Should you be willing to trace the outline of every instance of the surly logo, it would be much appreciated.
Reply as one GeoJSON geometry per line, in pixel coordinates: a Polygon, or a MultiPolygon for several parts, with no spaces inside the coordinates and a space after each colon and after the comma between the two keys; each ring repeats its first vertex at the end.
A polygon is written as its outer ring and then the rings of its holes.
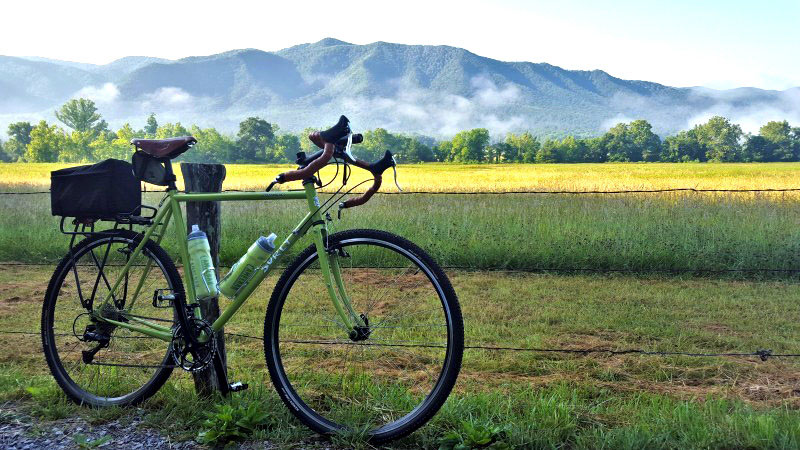
{"type": "Polygon", "coordinates": [[[317,195],[313,199],[314,205],[318,207],[320,207],[321,206],[320,201],[317,195]]]}
{"type": "Polygon", "coordinates": [[[263,271],[266,272],[275,260],[285,251],[288,246],[288,241],[285,241],[281,246],[274,251],[270,257],[266,262],[263,267],[263,271]]]}

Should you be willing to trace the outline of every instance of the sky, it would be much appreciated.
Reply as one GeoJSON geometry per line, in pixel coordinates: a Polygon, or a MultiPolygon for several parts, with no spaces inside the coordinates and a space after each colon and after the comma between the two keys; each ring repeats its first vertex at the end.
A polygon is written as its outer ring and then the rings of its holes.
{"type": "Polygon", "coordinates": [[[406,0],[398,2],[364,1],[195,1],[56,1],[9,2],[3,6],[4,19],[0,28],[0,55],[33,56],[99,64],[107,63],[124,56],[154,56],[173,59],[189,56],[207,55],[240,48],[255,48],[270,51],[331,37],[358,44],[382,41],[409,44],[450,45],[466,49],[482,56],[507,61],[545,62],[569,69],[601,69],[617,77],[653,81],[673,86],[703,86],[720,89],[748,86],[780,90],[800,85],[800,0],[707,0],[633,1],[629,0],[491,1],[428,1],[406,0]]]}

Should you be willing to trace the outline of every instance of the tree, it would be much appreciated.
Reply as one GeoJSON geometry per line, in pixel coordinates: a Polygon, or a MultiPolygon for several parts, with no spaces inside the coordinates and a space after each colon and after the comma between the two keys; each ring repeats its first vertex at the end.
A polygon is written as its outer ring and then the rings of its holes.
{"type": "Polygon", "coordinates": [[[608,161],[615,162],[631,162],[640,161],[642,157],[641,151],[634,145],[628,124],[620,123],[607,131],[602,137],[602,145],[607,155],[608,161]]]}
{"type": "Polygon", "coordinates": [[[31,133],[33,126],[30,122],[24,121],[9,124],[8,129],[8,134],[11,139],[16,141],[20,143],[25,146],[29,144],[31,140],[31,133]]]}
{"type": "Polygon", "coordinates": [[[154,113],[150,113],[147,119],[146,124],[143,130],[146,136],[151,137],[155,137],[159,126],[154,113]]]}
{"type": "Polygon", "coordinates": [[[706,155],[706,159],[710,161],[723,162],[732,162],[741,160],[741,142],[743,134],[740,126],[732,123],[726,118],[719,116],[714,116],[706,124],[698,125],[694,127],[693,131],[700,145],[705,148],[706,155]]]}
{"type": "Polygon", "coordinates": [[[539,149],[536,153],[535,158],[535,163],[553,163],[557,162],[557,141],[551,139],[547,139],[544,143],[539,149]]]}
{"type": "Polygon", "coordinates": [[[11,162],[12,160],[11,156],[6,152],[5,148],[8,144],[2,142],[4,141],[0,140],[0,162],[11,162]]]}
{"type": "Polygon", "coordinates": [[[629,138],[637,158],[640,154],[642,160],[651,162],[660,160],[661,148],[661,141],[658,135],[652,132],[652,125],[645,120],[640,119],[630,123],[628,127],[629,138]]]}
{"type": "Polygon", "coordinates": [[[674,136],[671,136],[666,138],[662,147],[661,161],[672,162],[706,161],[706,151],[697,138],[693,130],[683,131],[674,136]]]}
{"type": "Polygon", "coordinates": [[[572,136],[568,136],[559,143],[557,151],[556,161],[559,162],[576,163],[585,161],[589,150],[585,140],[581,139],[576,139],[572,136]]]}
{"type": "Polygon", "coordinates": [[[273,147],[275,138],[272,125],[268,122],[258,117],[250,117],[240,123],[239,130],[237,137],[237,145],[238,153],[235,162],[253,162],[266,159],[266,150],[273,147]]]}
{"type": "Polygon", "coordinates": [[[73,131],[71,134],[65,135],[58,153],[58,160],[62,162],[85,162],[93,160],[93,154],[91,144],[97,139],[108,141],[106,133],[97,133],[91,130],[86,132],[78,131],[73,131]]]}
{"type": "Polygon", "coordinates": [[[115,133],[105,133],[98,136],[90,145],[91,152],[93,159],[98,160],[112,158],[124,160],[128,160],[133,153],[133,149],[129,142],[139,134],[134,131],[130,124],[127,123],[115,133]]]}
{"type": "Polygon", "coordinates": [[[388,150],[394,153],[401,153],[402,144],[398,138],[382,128],[377,128],[363,133],[364,137],[363,143],[353,147],[352,151],[355,156],[366,161],[371,162],[376,160],[382,157],[384,153],[388,150]]]}
{"type": "MultiPolygon", "coordinates": [[[[301,147],[301,151],[305,152],[309,154],[315,152],[319,148],[308,139],[309,134],[317,130],[314,128],[308,127],[301,132],[298,137],[301,147]]],[[[290,160],[294,161],[294,157],[290,160]]]]}
{"type": "Polygon", "coordinates": [[[451,155],[451,160],[461,162],[483,162],[485,159],[485,154],[489,141],[489,133],[487,129],[483,128],[478,128],[461,132],[455,135],[452,140],[451,155]]]}
{"type": "Polygon", "coordinates": [[[189,131],[179,122],[173,123],[166,123],[158,128],[156,132],[155,139],[165,139],[173,137],[178,137],[185,136],[189,135],[189,131]]]}
{"type": "Polygon", "coordinates": [[[760,162],[774,161],[773,151],[775,146],[772,143],[762,136],[758,135],[748,135],[743,146],[743,158],[745,161],[760,162]]]}
{"type": "Polygon", "coordinates": [[[11,139],[5,143],[4,149],[8,160],[15,161],[23,157],[27,147],[31,140],[31,133],[33,126],[30,122],[22,121],[21,122],[11,123],[8,127],[8,134],[11,139]]]}
{"type": "Polygon", "coordinates": [[[427,162],[434,161],[434,155],[432,149],[416,138],[404,138],[404,144],[398,161],[405,162],[427,162]]]}
{"type": "Polygon", "coordinates": [[[448,140],[439,142],[433,149],[436,161],[442,162],[449,161],[451,153],[452,147],[452,142],[448,140]]]}
{"type": "Polygon", "coordinates": [[[196,138],[198,142],[190,151],[183,154],[182,159],[188,162],[221,163],[233,161],[236,151],[236,147],[235,143],[231,137],[219,133],[216,129],[212,128],[202,129],[193,124],[190,131],[192,136],[196,138]]]}
{"type": "Polygon", "coordinates": [[[770,158],[764,161],[795,161],[800,155],[800,138],[790,126],[788,122],[784,120],[783,122],[771,121],[760,128],[759,135],[764,138],[769,145],[770,158]]]}
{"type": "Polygon", "coordinates": [[[277,137],[275,144],[276,154],[281,154],[284,158],[290,162],[294,162],[296,158],[296,154],[301,151],[301,145],[299,137],[293,134],[282,134],[277,137]]]}
{"type": "Polygon", "coordinates": [[[501,155],[504,161],[513,162],[534,162],[536,154],[540,147],[540,144],[537,138],[532,136],[529,132],[525,132],[519,135],[509,133],[506,138],[505,142],[507,146],[502,148],[504,151],[501,155]]]}
{"type": "Polygon", "coordinates": [[[586,154],[584,160],[581,162],[605,162],[607,159],[607,154],[603,146],[602,137],[596,137],[584,141],[586,145],[586,154]]]}
{"type": "Polygon", "coordinates": [[[42,120],[31,130],[31,141],[28,145],[24,157],[25,160],[31,162],[57,162],[60,148],[63,148],[66,138],[62,130],[55,125],[49,126],[46,121],[42,120]]]}
{"type": "Polygon", "coordinates": [[[56,118],[67,126],[78,132],[101,131],[108,126],[105,121],[101,120],[101,115],[97,111],[95,104],[92,100],[80,98],[81,99],[73,99],[64,104],[60,109],[55,112],[56,118]]]}

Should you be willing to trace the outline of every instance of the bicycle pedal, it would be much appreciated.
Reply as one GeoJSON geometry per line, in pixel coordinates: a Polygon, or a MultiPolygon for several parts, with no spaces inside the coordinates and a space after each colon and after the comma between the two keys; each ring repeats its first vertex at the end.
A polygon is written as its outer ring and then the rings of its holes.
{"type": "Polygon", "coordinates": [[[229,384],[229,391],[232,392],[237,392],[245,390],[249,387],[247,383],[238,382],[234,382],[234,383],[229,384]]]}
{"type": "Polygon", "coordinates": [[[175,295],[171,289],[158,289],[154,291],[153,300],[153,306],[157,308],[170,308],[174,305],[175,295]]]}

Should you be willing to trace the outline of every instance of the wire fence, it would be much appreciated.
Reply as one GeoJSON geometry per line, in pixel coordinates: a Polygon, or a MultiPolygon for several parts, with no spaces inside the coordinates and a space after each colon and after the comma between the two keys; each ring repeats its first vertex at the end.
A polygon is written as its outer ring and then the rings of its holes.
{"type": "MultiPolygon", "coordinates": [[[[662,357],[679,356],[705,358],[710,357],[719,357],[742,358],[755,357],[762,361],[766,361],[771,358],[799,358],[800,354],[790,353],[776,353],[768,349],[758,349],[751,352],[700,352],[656,351],[639,348],[618,349],[602,348],[517,347],[513,346],[496,346],[474,343],[465,345],[464,349],[501,352],[557,353],[584,356],[593,354],[657,356],[662,357]]],[[[685,188],[665,188],[657,189],[606,190],[582,190],[578,191],[562,190],[465,191],[424,191],[378,192],[379,195],[417,194],[426,195],[500,195],[523,194],[538,195],[542,194],[565,195],[616,195],[662,193],[777,193],[800,192],[800,188],[721,189],[685,188]]],[[[443,266],[447,270],[474,271],[524,274],[548,272],[567,273],[605,273],[656,274],[660,273],[677,274],[766,273],[780,273],[793,274],[800,273],[800,269],[748,268],[702,269],[673,269],[579,268],[562,268],[538,267],[523,269],[487,269],[464,266],[443,266]]],[[[0,266],[56,266],[54,262],[0,262],[0,266]]],[[[347,343],[346,345],[357,345],[417,347],[421,345],[408,344],[364,343],[347,343]]],[[[51,191],[31,191],[29,192],[0,192],[0,195],[47,195],[51,191]]],[[[12,334],[28,336],[40,336],[39,332],[7,330],[0,330],[0,334],[12,334]]],[[[254,340],[263,340],[263,337],[228,332],[225,336],[254,340]]],[[[229,189],[221,192],[262,192],[264,191],[239,190],[229,189]]],[[[143,190],[142,193],[158,193],[162,191],[143,190]]],[[[328,345],[335,343],[322,341],[317,344],[328,345]]]]}
{"type": "MultiPolygon", "coordinates": [[[[664,188],[660,189],[640,189],[618,190],[518,190],[496,191],[427,191],[377,192],[376,195],[406,195],[410,194],[433,195],[497,195],[520,194],[545,194],[568,195],[596,195],[601,194],[617,195],[651,193],[676,193],[680,192],[691,193],[767,193],[800,192],[800,188],[783,188],[729,189],[683,188],[664,188]]],[[[45,191],[10,191],[0,192],[0,195],[35,195],[50,194],[50,190],[45,191]]],[[[264,192],[264,190],[249,190],[225,189],[220,192],[264,192]]],[[[142,190],[141,193],[160,193],[164,191],[152,190],[142,190]]],[[[356,195],[361,192],[352,192],[356,195]]],[[[330,193],[325,191],[321,193],[330,193]]]]}
{"type": "MultiPolygon", "coordinates": [[[[592,348],[566,348],[495,346],[476,344],[465,344],[464,350],[479,350],[497,352],[561,353],[575,355],[584,357],[593,354],[654,356],[662,357],[679,356],[699,358],[721,357],[738,358],[756,357],[764,363],[771,358],[799,358],[800,354],[790,353],[776,353],[768,349],[760,349],[750,352],[691,352],[669,351],[654,351],[636,348],[624,349],[592,348]]],[[[296,340],[289,343],[298,343],[324,345],[340,345],[361,346],[417,348],[447,348],[443,345],[392,343],[348,342],[319,340],[315,341],[304,341],[296,340]]],[[[31,336],[29,337],[40,336],[40,332],[9,330],[0,330],[0,334],[31,336]]],[[[224,336],[252,340],[263,341],[263,337],[249,335],[240,333],[226,332],[224,336]]]]}
{"type": "MultiPolygon", "coordinates": [[[[711,275],[716,274],[800,274],[800,269],[774,268],[731,268],[725,269],[681,268],[676,269],[654,268],[647,269],[607,268],[551,267],[534,267],[521,269],[483,268],[468,266],[461,266],[446,265],[442,266],[443,270],[469,272],[481,272],[513,274],[562,273],[566,274],[579,273],[647,275],[668,274],[678,275],[683,274],[711,275]]],[[[56,267],[58,262],[0,262],[0,267],[56,267]]],[[[397,267],[385,266],[366,266],[359,268],[370,269],[394,269],[397,267]]],[[[218,268],[232,268],[227,264],[220,264],[218,268]]],[[[283,269],[285,266],[277,266],[276,269],[283,269]]],[[[180,269],[183,265],[177,264],[176,267],[180,269]]]]}

